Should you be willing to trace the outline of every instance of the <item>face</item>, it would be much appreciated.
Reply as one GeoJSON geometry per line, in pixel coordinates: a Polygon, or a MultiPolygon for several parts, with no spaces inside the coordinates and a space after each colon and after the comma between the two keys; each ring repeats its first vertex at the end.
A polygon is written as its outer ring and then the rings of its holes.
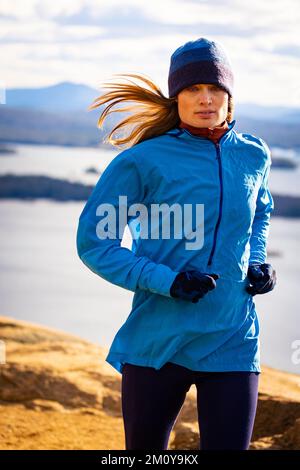
{"type": "Polygon", "coordinates": [[[210,84],[196,84],[188,87],[179,92],[177,96],[179,117],[184,122],[195,127],[208,127],[213,128],[223,123],[227,116],[228,112],[228,100],[229,96],[227,92],[216,85],[210,84]]]}

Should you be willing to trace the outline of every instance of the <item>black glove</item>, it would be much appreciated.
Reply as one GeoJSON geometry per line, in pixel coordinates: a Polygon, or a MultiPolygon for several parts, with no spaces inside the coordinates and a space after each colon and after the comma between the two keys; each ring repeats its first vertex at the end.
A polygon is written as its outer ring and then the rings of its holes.
{"type": "Polygon", "coordinates": [[[180,298],[191,301],[194,303],[198,302],[208,291],[213,290],[216,286],[215,280],[219,279],[219,274],[209,274],[200,272],[196,270],[192,270],[178,273],[174,280],[170,290],[171,297],[180,298]]]}
{"type": "Polygon", "coordinates": [[[248,271],[247,275],[250,281],[251,285],[246,287],[247,292],[253,296],[257,294],[263,294],[268,292],[274,289],[277,280],[276,276],[276,272],[270,264],[265,263],[263,264],[253,264],[248,267],[248,271]]]}

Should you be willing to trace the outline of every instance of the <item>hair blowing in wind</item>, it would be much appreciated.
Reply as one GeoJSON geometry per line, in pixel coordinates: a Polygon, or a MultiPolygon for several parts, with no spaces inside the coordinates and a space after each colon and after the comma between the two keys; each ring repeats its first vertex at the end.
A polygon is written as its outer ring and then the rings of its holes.
{"type": "MultiPolygon", "coordinates": [[[[159,87],[149,78],[141,74],[113,74],[124,78],[130,83],[124,83],[116,81],[109,83],[103,83],[102,88],[109,88],[109,91],[97,97],[87,109],[91,110],[95,109],[105,104],[108,104],[103,110],[97,122],[97,127],[102,128],[105,120],[111,113],[122,112],[131,112],[131,115],[127,117],[113,127],[106,137],[104,141],[118,148],[130,147],[140,142],[162,134],[179,124],[180,120],[178,112],[176,97],[169,98],[164,95],[159,87]],[[122,108],[112,109],[115,105],[122,102],[130,104],[122,108]],[[114,134],[118,131],[123,131],[125,135],[122,137],[115,137],[114,134]],[[143,82],[143,86],[127,78],[126,77],[134,78],[143,82]]],[[[230,97],[228,109],[227,121],[232,121],[233,105],[233,101],[230,97]]]]}

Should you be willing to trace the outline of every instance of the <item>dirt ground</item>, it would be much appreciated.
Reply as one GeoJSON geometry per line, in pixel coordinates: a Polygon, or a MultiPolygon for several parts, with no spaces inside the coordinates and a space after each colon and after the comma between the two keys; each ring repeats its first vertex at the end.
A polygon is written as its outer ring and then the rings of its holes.
{"type": "MultiPolygon", "coordinates": [[[[0,449],[74,449],[125,450],[124,433],[121,406],[121,375],[105,361],[107,351],[80,338],[51,329],[6,317],[0,317],[0,339],[6,343],[6,363],[0,366],[0,449]]],[[[264,367],[260,379],[259,399],[254,430],[250,449],[300,449],[300,375],[295,375],[264,367]]],[[[197,419],[196,388],[192,386],[187,396],[170,436],[169,449],[199,449],[199,432],[197,419]]]]}

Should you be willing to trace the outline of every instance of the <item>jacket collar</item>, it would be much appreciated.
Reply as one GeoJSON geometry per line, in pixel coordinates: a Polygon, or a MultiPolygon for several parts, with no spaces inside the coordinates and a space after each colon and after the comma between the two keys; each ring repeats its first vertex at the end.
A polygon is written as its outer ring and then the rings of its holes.
{"type": "Polygon", "coordinates": [[[209,139],[216,143],[217,142],[219,141],[222,136],[226,133],[229,127],[228,126],[228,122],[225,120],[222,124],[213,128],[206,127],[202,128],[197,128],[199,127],[192,126],[187,123],[180,121],[179,126],[181,128],[183,128],[187,130],[194,135],[199,136],[201,136],[209,139]]]}
{"type": "MultiPolygon", "coordinates": [[[[202,142],[203,143],[210,143],[211,141],[207,138],[199,135],[195,135],[190,132],[186,129],[182,128],[178,126],[175,127],[166,132],[166,134],[173,135],[176,137],[185,137],[189,139],[195,139],[202,142]]],[[[228,130],[222,136],[219,142],[219,143],[223,143],[224,140],[228,140],[226,139],[234,132],[233,127],[235,126],[236,120],[234,120],[229,123],[228,124],[228,130]]]]}

